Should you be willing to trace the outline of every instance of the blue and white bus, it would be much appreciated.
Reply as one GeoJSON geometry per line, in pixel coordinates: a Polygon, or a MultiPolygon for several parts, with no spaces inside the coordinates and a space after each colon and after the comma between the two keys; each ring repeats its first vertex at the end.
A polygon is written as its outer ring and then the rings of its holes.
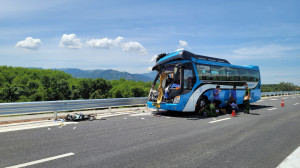
{"type": "Polygon", "coordinates": [[[245,66],[232,65],[227,60],[223,59],[194,54],[184,50],[180,50],[167,54],[161,54],[157,57],[155,65],[152,70],[157,71],[157,75],[154,81],[148,97],[148,107],[151,108],[161,109],[173,111],[190,112],[198,111],[208,103],[213,101],[213,91],[218,84],[222,90],[219,95],[221,103],[219,107],[225,107],[230,97],[230,93],[234,86],[236,86],[237,104],[243,104],[243,99],[245,91],[244,84],[247,83],[250,90],[251,88],[251,96],[250,103],[260,100],[261,96],[261,83],[259,67],[251,65],[245,66]],[[155,89],[156,82],[159,81],[159,87],[155,89]]]}

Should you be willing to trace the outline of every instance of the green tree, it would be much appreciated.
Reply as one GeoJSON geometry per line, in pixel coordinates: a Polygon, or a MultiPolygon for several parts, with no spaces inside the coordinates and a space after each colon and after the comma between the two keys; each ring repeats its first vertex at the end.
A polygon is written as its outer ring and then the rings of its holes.
{"type": "Polygon", "coordinates": [[[133,94],[133,97],[141,97],[145,96],[145,92],[142,87],[138,87],[136,86],[131,89],[131,90],[133,94]]]}
{"type": "Polygon", "coordinates": [[[90,96],[91,85],[92,79],[83,79],[79,81],[79,93],[81,98],[84,99],[88,99],[90,96]]]}

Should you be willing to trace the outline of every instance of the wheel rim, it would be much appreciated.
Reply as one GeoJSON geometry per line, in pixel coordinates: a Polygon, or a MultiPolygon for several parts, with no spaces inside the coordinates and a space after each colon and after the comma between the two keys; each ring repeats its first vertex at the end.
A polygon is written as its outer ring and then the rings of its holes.
{"type": "Polygon", "coordinates": [[[204,107],[206,105],[206,101],[203,99],[201,99],[200,103],[200,107],[204,107]]]}

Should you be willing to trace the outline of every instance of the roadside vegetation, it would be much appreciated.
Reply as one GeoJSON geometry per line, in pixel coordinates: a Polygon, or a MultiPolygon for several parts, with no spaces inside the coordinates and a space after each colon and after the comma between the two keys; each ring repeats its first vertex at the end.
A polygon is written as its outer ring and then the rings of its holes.
{"type": "Polygon", "coordinates": [[[300,91],[300,86],[295,85],[292,83],[288,83],[282,82],[278,84],[262,84],[262,92],[270,92],[285,91],[300,91]]]}
{"type": "MultiPolygon", "coordinates": [[[[122,79],[109,81],[101,78],[93,79],[87,79],[75,78],[65,72],[56,70],[32,69],[17,67],[0,66],[0,102],[21,102],[42,101],[65,100],[90,99],[117,98],[140,97],[147,97],[152,83],[150,82],[144,82],[140,81],[138,82],[122,79]]],[[[282,82],[278,84],[262,84],[262,92],[289,91],[295,91],[300,90],[299,87],[291,83],[286,83],[282,82]]]]}
{"type": "Polygon", "coordinates": [[[0,66],[0,102],[22,102],[41,101],[64,100],[91,99],[114,98],[137,97],[145,97],[147,96],[151,86],[151,82],[139,82],[124,80],[126,79],[108,81],[102,78],[92,79],[85,79],[75,78],[68,74],[62,71],[54,70],[32,69],[16,67],[0,66]]]}

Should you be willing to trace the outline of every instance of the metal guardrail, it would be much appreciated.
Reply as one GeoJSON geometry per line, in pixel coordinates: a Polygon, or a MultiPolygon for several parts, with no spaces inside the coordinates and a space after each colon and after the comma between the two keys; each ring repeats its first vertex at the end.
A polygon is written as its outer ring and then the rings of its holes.
{"type": "Polygon", "coordinates": [[[63,111],[82,110],[91,109],[104,108],[108,108],[120,106],[129,106],[146,104],[147,100],[147,97],[141,97],[139,98],[124,98],[104,99],[100,99],[78,100],[74,100],[52,101],[30,102],[7,103],[0,103],[0,115],[24,114],[31,113],[37,113],[54,112],[63,111]]]}
{"type": "Polygon", "coordinates": [[[300,91],[280,91],[276,92],[262,92],[261,95],[263,97],[277,96],[288,95],[300,94],[300,91]]]}
{"type": "MultiPolygon", "coordinates": [[[[38,113],[53,112],[55,113],[61,111],[84,110],[89,109],[104,108],[108,108],[122,106],[145,105],[147,101],[147,97],[141,97],[139,98],[124,98],[104,99],[100,99],[78,100],[74,100],[52,101],[30,102],[7,103],[0,103],[0,116],[6,115],[19,114],[38,113]]],[[[283,91],[281,92],[262,92],[260,96],[276,96],[283,95],[300,94],[300,91],[283,91]]]]}

